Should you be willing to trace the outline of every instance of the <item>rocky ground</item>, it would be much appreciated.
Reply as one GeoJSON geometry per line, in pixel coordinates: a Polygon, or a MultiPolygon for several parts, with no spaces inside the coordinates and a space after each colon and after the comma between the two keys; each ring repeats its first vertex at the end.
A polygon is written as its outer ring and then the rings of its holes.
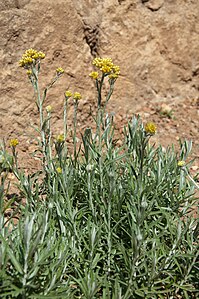
{"type": "MultiPolygon", "coordinates": [[[[115,91],[109,105],[109,111],[115,113],[118,130],[126,123],[126,118],[136,114],[141,114],[144,123],[150,120],[155,122],[158,127],[158,134],[152,138],[154,143],[161,144],[165,147],[173,143],[177,146],[180,139],[188,139],[193,141],[192,158],[196,158],[191,169],[195,175],[199,169],[199,35],[199,9],[198,0],[79,0],[5,0],[0,2],[0,82],[0,140],[4,139],[8,143],[9,138],[18,138],[20,143],[19,148],[19,157],[22,167],[28,169],[38,168],[38,161],[30,157],[29,153],[35,150],[35,144],[31,137],[34,131],[31,126],[38,125],[38,117],[33,96],[33,91],[24,70],[18,67],[18,62],[25,50],[31,47],[46,53],[46,59],[42,62],[41,77],[41,88],[50,82],[55,73],[55,69],[60,66],[65,69],[65,74],[50,91],[45,104],[53,106],[53,134],[59,133],[62,127],[62,107],[64,91],[69,88],[73,91],[81,92],[83,98],[79,106],[79,128],[83,128],[89,125],[88,113],[96,98],[96,94],[94,85],[88,74],[93,70],[92,61],[94,57],[110,57],[121,67],[121,75],[116,83],[115,91]]],[[[72,106],[69,112],[69,126],[72,121],[72,106]]]]}

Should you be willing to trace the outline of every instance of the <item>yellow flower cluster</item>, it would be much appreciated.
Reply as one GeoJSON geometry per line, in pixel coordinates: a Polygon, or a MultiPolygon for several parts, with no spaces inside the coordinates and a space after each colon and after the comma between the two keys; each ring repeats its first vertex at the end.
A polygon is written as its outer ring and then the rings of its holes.
{"type": "Polygon", "coordinates": [[[109,77],[110,79],[114,79],[118,78],[118,74],[114,73],[110,74],[109,77]]]}
{"type": "Polygon", "coordinates": [[[47,113],[50,113],[52,110],[52,106],[50,105],[49,104],[46,108],[47,113]]]}
{"type": "Polygon", "coordinates": [[[60,174],[62,173],[62,171],[61,167],[57,167],[56,170],[57,173],[60,174]]]}
{"type": "Polygon", "coordinates": [[[69,98],[73,95],[71,91],[69,90],[68,89],[65,93],[65,97],[69,98]]]}
{"type": "Polygon", "coordinates": [[[82,97],[80,93],[79,92],[75,92],[73,96],[74,100],[80,100],[82,97]]]}
{"type": "Polygon", "coordinates": [[[58,75],[60,75],[64,73],[64,69],[60,67],[56,69],[57,76],[58,75]]]}
{"type": "Polygon", "coordinates": [[[182,167],[186,164],[184,160],[180,160],[182,161],[178,161],[177,165],[180,167],[182,167]]]}
{"type": "Polygon", "coordinates": [[[19,144],[18,139],[11,139],[10,141],[10,145],[11,147],[15,147],[19,144]]]}
{"type": "Polygon", "coordinates": [[[35,63],[41,59],[44,59],[45,58],[45,54],[44,53],[40,51],[38,53],[38,51],[31,48],[27,50],[26,50],[24,54],[23,53],[22,58],[19,62],[19,66],[22,67],[27,67],[34,63],[35,63]]]}
{"type": "Polygon", "coordinates": [[[94,79],[97,79],[99,75],[99,73],[98,72],[94,72],[94,71],[90,73],[89,76],[94,79]]]}
{"type": "Polygon", "coordinates": [[[154,135],[155,134],[157,129],[156,125],[152,122],[150,122],[146,124],[145,127],[145,132],[151,135],[154,135]]]}
{"type": "Polygon", "coordinates": [[[32,71],[31,70],[27,70],[27,72],[26,72],[28,76],[31,76],[32,75],[32,71]]]}
{"type": "MultiPolygon", "coordinates": [[[[95,58],[93,61],[93,65],[100,69],[104,74],[109,74],[109,77],[112,78],[117,78],[119,75],[120,71],[120,67],[116,65],[114,65],[111,58],[95,58]]],[[[93,76],[91,72],[90,76],[93,77],[93,76]]],[[[94,72],[92,73],[97,73],[98,72],[94,72]]]]}
{"type": "Polygon", "coordinates": [[[68,89],[65,93],[66,100],[73,96],[73,99],[77,101],[81,99],[82,97],[80,93],[79,92],[75,92],[74,94],[69,90],[68,89]]]}
{"type": "Polygon", "coordinates": [[[65,135],[61,134],[57,136],[56,139],[57,142],[60,143],[64,142],[64,136],[65,135]]]}

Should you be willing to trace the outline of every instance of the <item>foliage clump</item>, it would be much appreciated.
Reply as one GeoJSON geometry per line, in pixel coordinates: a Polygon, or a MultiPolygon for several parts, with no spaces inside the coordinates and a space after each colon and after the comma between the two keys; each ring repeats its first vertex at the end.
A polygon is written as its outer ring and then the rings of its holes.
{"type": "Polygon", "coordinates": [[[149,298],[197,298],[199,274],[198,267],[198,220],[190,213],[196,202],[195,189],[198,185],[189,173],[188,155],[191,149],[191,142],[186,141],[182,143],[180,153],[176,153],[173,147],[164,150],[161,146],[157,147],[151,146],[149,141],[157,131],[156,125],[151,122],[144,125],[139,117],[133,117],[124,130],[122,146],[115,146],[114,117],[106,112],[106,106],[111,96],[120,71],[110,58],[94,60],[93,64],[100,72],[91,72],[90,77],[95,81],[97,92],[97,110],[93,117],[97,128],[93,131],[88,127],[82,134],[82,143],[77,147],[77,130],[78,104],[82,97],[81,93],[68,91],[64,93],[63,114],[63,131],[53,141],[51,129],[52,105],[47,105],[45,113],[44,106],[47,92],[64,72],[63,68],[58,68],[52,81],[41,94],[39,84],[40,61],[45,57],[44,53],[31,49],[25,52],[19,65],[28,70],[28,76],[34,88],[39,117],[39,132],[41,136],[39,147],[42,153],[42,170],[32,176],[24,174],[18,166],[17,155],[18,139],[12,139],[10,143],[12,155],[8,154],[4,146],[0,152],[1,187],[0,192],[0,297],[8,299],[13,298],[85,298],[89,299],[100,298],[106,299],[149,298]],[[26,204],[19,203],[18,211],[20,215],[18,223],[14,225],[12,215],[8,220],[4,214],[5,210],[12,202],[6,202],[5,189],[8,171],[12,171],[18,180],[18,187],[26,204]],[[67,118],[67,109],[69,99],[74,102],[73,143],[73,152],[67,149],[66,137],[68,133],[67,118]],[[109,81],[109,89],[104,100],[102,93],[105,79],[109,81]]]}

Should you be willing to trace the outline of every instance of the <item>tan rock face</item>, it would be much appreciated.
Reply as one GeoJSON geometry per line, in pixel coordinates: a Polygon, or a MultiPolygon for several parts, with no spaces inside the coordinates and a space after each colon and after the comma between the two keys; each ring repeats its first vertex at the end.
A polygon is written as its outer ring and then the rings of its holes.
{"type": "Polygon", "coordinates": [[[174,101],[179,102],[187,98],[197,98],[199,87],[199,9],[198,0],[91,0],[59,0],[55,1],[47,0],[5,0],[0,2],[0,82],[0,138],[12,133],[19,133],[24,132],[28,125],[37,123],[36,111],[32,89],[24,70],[18,67],[18,61],[25,50],[31,47],[46,53],[46,59],[42,62],[41,77],[41,87],[50,82],[55,73],[55,69],[60,66],[65,69],[65,74],[58,83],[48,94],[46,105],[52,105],[57,116],[54,122],[56,129],[60,126],[60,121],[64,90],[69,88],[73,91],[81,92],[85,101],[91,105],[95,99],[95,90],[94,85],[88,75],[93,69],[91,63],[95,56],[110,57],[121,67],[121,77],[117,81],[114,95],[110,106],[116,111],[121,107],[134,110],[138,107],[146,105],[148,100],[157,103],[174,101]]]}

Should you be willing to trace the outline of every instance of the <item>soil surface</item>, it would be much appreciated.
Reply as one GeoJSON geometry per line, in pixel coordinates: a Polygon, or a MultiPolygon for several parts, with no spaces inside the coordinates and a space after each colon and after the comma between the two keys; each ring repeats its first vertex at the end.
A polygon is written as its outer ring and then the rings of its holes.
{"type": "MultiPolygon", "coordinates": [[[[121,74],[116,83],[114,93],[108,106],[108,111],[114,113],[119,132],[126,120],[136,114],[140,114],[144,123],[151,120],[157,124],[158,131],[151,141],[165,147],[175,144],[177,148],[180,140],[188,139],[193,141],[192,158],[196,158],[192,166],[193,175],[199,171],[199,40],[199,9],[198,0],[64,0],[5,0],[0,2],[0,100],[0,140],[4,139],[8,145],[10,138],[18,138],[20,143],[18,147],[21,168],[37,170],[39,161],[29,155],[36,149],[36,144],[32,137],[35,133],[33,127],[38,125],[38,115],[31,85],[24,70],[18,66],[18,62],[25,50],[31,47],[42,51],[47,55],[41,65],[40,82],[41,89],[50,82],[54,75],[57,67],[65,68],[65,73],[49,92],[45,104],[53,107],[52,121],[53,135],[62,132],[62,110],[65,90],[69,89],[80,92],[83,98],[79,105],[78,126],[79,130],[92,125],[89,116],[90,109],[96,102],[96,93],[94,83],[87,75],[93,70],[92,61],[94,57],[111,57],[114,63],[120,66],[121,74]]],[[[73,112],[72,104],[69,108],[69,127],[72,127],[72,118],[73,112]]]]}

